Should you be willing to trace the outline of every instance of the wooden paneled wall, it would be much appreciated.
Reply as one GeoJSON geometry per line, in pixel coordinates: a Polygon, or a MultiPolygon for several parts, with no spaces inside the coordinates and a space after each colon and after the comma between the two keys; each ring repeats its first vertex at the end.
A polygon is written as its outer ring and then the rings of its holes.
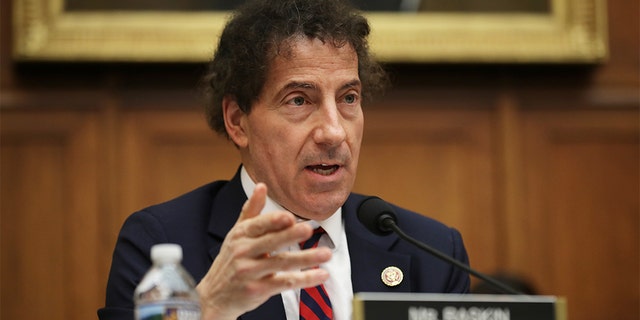
{"type": "MultiPolygon", "coordinates": [[[[366,108],[364,139],[356,191],[371,194],[442,220],[462,231],[473,267],[488,273],[503,269],[516,273],[531,281],[540,294],[566,296],[569,304],[569,320],[636,319],[640,316],[640,165],[638,3],[634,0],[609,2],[611,59],[601,66],[389,65],[396,86],[384,97],[366,108]]],[[[202,68],[194,65],[53,64],[15,64],[10,59],[9,1],[2,3],[0,67],[0,218],[1,272],[0,319],[92,319],[103,302],[106,279],[116,235],[125,217],[135,210],[173,197],[214,179],[229,179],[239,166],[236,148],[207,129],[194,89],[202,68]]]]}

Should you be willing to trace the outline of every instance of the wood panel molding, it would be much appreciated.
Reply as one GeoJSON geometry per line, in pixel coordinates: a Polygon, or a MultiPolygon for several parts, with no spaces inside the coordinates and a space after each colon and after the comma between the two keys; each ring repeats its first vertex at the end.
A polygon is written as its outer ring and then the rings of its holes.
{"type": "Polygon", "coordinates": [[[428,109],[402,110],[381,108],[367,111],[364,137],[355,191],[379,196],[391,202],[440,220],[462,232],[473,266],[481,270],[493,270],[499,266],[501,245],[498,241],[498,211],[496,206],[493,129],[494,125],[491,110],[438,110],[428,109]]]}
{"type": "Polygon", "coordinates": [[[119,161],[122,174],[120,192],[122,207],[120,213],[123,219],[135,210],[170,199],[211,181],[223,179],[228,180],[234,175],[240,163],[239,154],[232,143],[214,133],[207,125],[201,112],[193,110],[165,110],[161,112],[157,110],[129,110],[122,113],[121,130],[118,140],[122,150],[119,161]]]}
{"type": "Polygon", "coordinates": [[[2,242],[2,303],[1,317],[7,319],[87,319],[95,317],[95,311],[103,299],[103,281],[105,268],[99,265],[101,254],[99,245],[100,213],[99,200],[101,189],[97,174],[100,164],[96,113],[71,112],[21,111],[12,112],[3,111],[0,118],[2,182],[1,192],[2,242]]]}
{"type": "Polygon", "coordinates": [[[640,194],[639,152],[640,134],[637,111],[575,111],[569,112],[543,111],[523,114],[523,155],[525,203],[523,212],[513,213],[519,216],[510,220],[509,237],[515,244],[510,248],[513,267],[529,274],[544,293],[568,296],[569,314],[576,319],[626,318],[632,310],[638,310],[640,298],[638,285],[639,256],[640,194]],[[584,308],[584,306],[609,305],[617,308],[584,308]]]}

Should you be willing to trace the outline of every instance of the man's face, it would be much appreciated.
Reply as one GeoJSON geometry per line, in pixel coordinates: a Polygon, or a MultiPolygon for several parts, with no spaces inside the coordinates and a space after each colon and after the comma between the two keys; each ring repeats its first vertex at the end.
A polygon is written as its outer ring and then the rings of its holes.
{"type": "Polygon", "coordinates": [[[326,219],[345,202],[354,184],[363,130],[363,115],[361,107],[361,85],[358,74],[358,62],[356,53],[349,44],[337,49],[329,40],[323,44],[320,40],[300,37],[293,40],[291,55],[278,55],[272,60],[263,89],[248,115],[240,112],[235,121],[239,130],[230,136],[240,148],[243,163],[251,177],[257,182],[265,182],[269,189],[269,196],[284,207],[300,217],[321,221],[326,219]]]}

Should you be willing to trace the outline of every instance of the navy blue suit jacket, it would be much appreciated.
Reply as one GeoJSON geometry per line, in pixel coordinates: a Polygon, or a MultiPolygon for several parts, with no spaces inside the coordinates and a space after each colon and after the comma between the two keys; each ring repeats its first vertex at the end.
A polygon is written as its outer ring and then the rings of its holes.
{"type": "MultiPolygon", "coordinates": [[[[126,220],[120,232],[113,255],[112,265],[107,286],[105,307],[97,311],[100,319],[133,319],[133,291],[151,265],[149,248],[158,243],[177,243],[183,247],[183,264],[198,283],[203,278],[219,251],[225,236],[235,223],[243,205],[247,198],[241,185],[239,173],[230,181],[216,181],[165,203],[149,207],[133,214],[126,220]]],[[[351,193],[343,207],[343,215],[351,263],[353,292],[419,292],[464,293],[469,291],[470,280],[466,273],[428,254],[400,239],[396,235],[378,236],[371,233],[358,221],[356,211],[365,196],[351,193]],[[396,266],[404,272],[404,280],[397,287],[387,287],[381,280],[381,271],[388,266],[396,266]]],[[[463,262],[469,263],[460,233],[434,220],[395,206],[398,224],[406,233],[463,262]]],[[[286,319],[281,296],[276,294],[259,307],[241,316],[241,320],[286,319]]]]}

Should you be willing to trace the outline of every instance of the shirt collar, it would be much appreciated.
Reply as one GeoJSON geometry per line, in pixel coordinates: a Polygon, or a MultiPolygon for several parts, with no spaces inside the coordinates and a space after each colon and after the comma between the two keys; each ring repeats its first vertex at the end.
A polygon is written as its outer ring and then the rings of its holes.
{"type": "MultiPolygon", "coordinates": [[[[333,250],[341,245],[339,240],[343,238],[339,236],[341,235],[343,227],[342,224],[342,207],[339,207],[336,212],[327,219],[322,221],[306,220],[298,218],[299,222],[306,221],[315,229],[320,226],[325,230],[330,239],[333,246],[330,246],[333,250]]],[[[249,175],[245,167],[242,165],[241,172],[241,181],[244,191],[249,199],[254,192],[256,184],[249,175]]],[[[273,200],[268,196],[267,196],[265,205],[260,214],[276,211],[289,211],[273,200]]]]}

